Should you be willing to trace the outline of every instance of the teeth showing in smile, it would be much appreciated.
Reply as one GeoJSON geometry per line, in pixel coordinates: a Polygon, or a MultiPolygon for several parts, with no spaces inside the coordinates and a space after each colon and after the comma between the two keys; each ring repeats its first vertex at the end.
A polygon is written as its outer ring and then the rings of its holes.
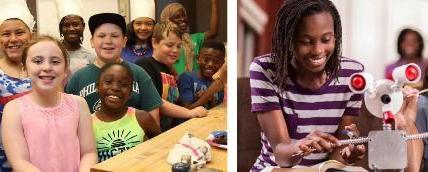
{"type": "Polygon", "coordinates": [[[16,45],[14,46],[10,46],[7,48],[16,49],[20,47],[21,46],[16,45]]]}
{"type": "Polygon", "coordinates": [[[109,95],[111,96],[108,96],[108,98],[115,99],[119,99],[119,97],[113,95],[109,95]]]}
{"type": "Polygon", "coordinates": [[[322,58],[315,58],[317,59],[311,58],[309,59],[311,63],[318,64],[322,63],[324,61],[325,57],[320,57],[322,58]]]}
{"type": "Polygon", "coordinates": [[[46,80],[53,80],[54,78],[55,77],[47,76],[42,76],[39,78],[46,80]]]}

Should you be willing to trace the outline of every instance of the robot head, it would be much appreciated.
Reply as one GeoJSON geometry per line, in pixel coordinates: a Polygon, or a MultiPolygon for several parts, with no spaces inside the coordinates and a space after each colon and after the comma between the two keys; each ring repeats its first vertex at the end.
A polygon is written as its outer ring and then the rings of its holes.
{"type": "Polygon", "coordinates": [[[406,83],[413,83],[418,82],[421,76],[421,70],[416,64],[413,63],[401,66],[394,69],[393,73],[393,77],[394,81],[389,80],[385,79],[374,81],[373,76],[367,73],[356,73],[351,75],[349,85],[350,90],[356,93],[364,93],[364,98],[366,107],[375,117],[383,118],[384,112],[388,111],[395,114],[399,111],[403,102],[403,94],[400,88],[406,83]]]}

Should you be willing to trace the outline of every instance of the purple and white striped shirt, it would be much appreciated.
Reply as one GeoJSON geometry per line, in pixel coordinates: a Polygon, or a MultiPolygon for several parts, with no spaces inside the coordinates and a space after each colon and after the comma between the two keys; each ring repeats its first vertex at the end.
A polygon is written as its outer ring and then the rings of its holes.
{"type": "MultiPolygon", "coordinates": [[[[293,79],[287,77],[287,89],[280,94],[279,87],[273,82],[274,64],[269,54],[255,58],[250,67],[250,81],[251,89],[252,111],[256,113],[277,110],[282,110],[291,140],[294,142],[303,138],[313,130],[317,130],[331,134],[335,134],[343,115],[358,116],[362,101],[363,95],[354,93],[349,89],[348,84],[351,74],[363,71],[364,67],[361,63],[351,59],[343,57],[341,60],[341,69],[338,73],[338,80],[330,79],[320,88],[316,90],[310,90],[303,88],[293,79]]],[[[272,149],[265,135],[262,130],[261,135],[262,150],[251,171],[259,171],[269,166],[278,166],[276,165],[272,149]]],[[[299,165],[308,166],[316,164],[328,159],[328,153],[318,153],[304,157],[299,165]]]]}

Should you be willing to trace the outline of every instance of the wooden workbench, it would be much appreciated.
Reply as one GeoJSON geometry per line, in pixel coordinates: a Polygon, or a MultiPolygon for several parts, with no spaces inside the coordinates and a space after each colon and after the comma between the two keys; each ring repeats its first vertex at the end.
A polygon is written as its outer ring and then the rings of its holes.
{"type": "MultiPolygon", "coordinates": [[[[210,133],[215,130],[226,130],[227,122],[226,113],[227,115],[227,109],[226,105],[221,105],[210,110],[207,117],[201,118],[194,118],[151,139],[146,141],[131,149],[98,164],[91,168],[91,172],[130,172],[153,171],[171,171],[171,165],[166,160],[168,153],[183,135],[187,132],[189,132],[198,138],[205,140],[210,133]]],[[[227,171],[227,151],[225,150],[212,147],[212,161],[207,164],[207,167],[227,171]]]]}

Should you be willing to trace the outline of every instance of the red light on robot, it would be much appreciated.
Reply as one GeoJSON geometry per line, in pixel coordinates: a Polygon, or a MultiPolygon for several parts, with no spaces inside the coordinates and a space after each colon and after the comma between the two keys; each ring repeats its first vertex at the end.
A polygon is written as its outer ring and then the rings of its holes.
{"type": "Polygon", "coordinates": [[[351,80],[351,84],[354,89],[358,91],[360,91],[364,89],[366,84],[365,78],[361,75],[356,75],[352,77],[351,80]]]}
{"type": "Polygon", "coordinates": [[[419,74],[419,72],[415,66],[414,65],[410,65],[406,68],[405,73],[406,78],[410,81],[413,81],[418,78],[419,74]]]}

